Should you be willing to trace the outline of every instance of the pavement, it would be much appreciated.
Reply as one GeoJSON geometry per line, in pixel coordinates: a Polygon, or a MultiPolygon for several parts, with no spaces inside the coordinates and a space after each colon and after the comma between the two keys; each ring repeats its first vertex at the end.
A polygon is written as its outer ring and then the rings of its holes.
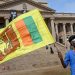
{"type": "MultiPolygon", "coordinates": [[[[53,49],[54,54],[51,53],[50,46],[46,51],[46,48],[44,47],[42,48],[41,48],[35,51],[28,54],[24,55],[21,56],[11,60],[2,64],[0,64],[0,75],[70,75],[70,71],[69,68],[65,69],[63,69],[63,68],[58,57],[57,53],[55,49],[53,49]]],[[[66,51],[64,50],[62,50],[60,49],[64,57],[66,51]]]]}

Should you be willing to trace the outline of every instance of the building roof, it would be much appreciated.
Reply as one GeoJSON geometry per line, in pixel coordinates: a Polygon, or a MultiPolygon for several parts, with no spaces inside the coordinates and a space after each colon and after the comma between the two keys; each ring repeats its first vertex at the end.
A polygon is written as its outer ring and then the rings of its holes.
{"type": "MultiPolygon", "coordinates": [[[[6,1],[5,3],[0,4],[0,10],[6,8],[14,6],[17,4],[21,4],[21,3],[25,2],[32,5],[42,9],[44,9],[48,11],[49,11],[53,12],[51,11],[55,12],[55,10],[41,4],[31,0],[8,0],[10,1],[6,1]]],[[[5,1],[6,0],[4,0],[4,1],[5,1]]]]}

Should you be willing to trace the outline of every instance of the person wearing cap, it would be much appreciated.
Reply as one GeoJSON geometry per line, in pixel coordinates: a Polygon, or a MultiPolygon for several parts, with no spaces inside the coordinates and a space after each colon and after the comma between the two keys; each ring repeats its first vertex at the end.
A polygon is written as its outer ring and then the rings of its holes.
{"type": "MultiPolygon", "coordinates": [[[[62,65],[65,69],[68,65],[69,63],[70,65],[70,67],[71,75],[75,75],[75,35],[73,35],[69,37],[69,42],[72,47],[69,51],[66,52],[64,60],[62,54],[59,50],[58,52],[58,56],[60,59],[62,65]]],[[[58,49],[58,48],[57,47],[57,49],[58,49]]]]}

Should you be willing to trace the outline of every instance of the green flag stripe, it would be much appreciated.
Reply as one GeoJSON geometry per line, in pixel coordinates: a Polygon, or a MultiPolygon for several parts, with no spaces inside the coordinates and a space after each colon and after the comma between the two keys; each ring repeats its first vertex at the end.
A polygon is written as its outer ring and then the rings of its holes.
{"type": "Polygon", "coordinates": [[[24,22],[26,25],[28,29],[28,31],[29,31],[31,36],[34,43],[37,43],[42,41],[42,39],[39,33],[36,25],[32,17],[33,16],[29,16],[29,17],[24,18],[24,22]]]}

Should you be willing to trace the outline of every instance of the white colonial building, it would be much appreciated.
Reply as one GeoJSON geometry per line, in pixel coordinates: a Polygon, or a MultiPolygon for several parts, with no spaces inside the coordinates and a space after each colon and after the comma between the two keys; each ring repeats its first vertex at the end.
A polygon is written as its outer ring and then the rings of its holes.
{"type": "Polygon", "coordinates": [[[41,0],[3,0],[1,1],[0,2],[0,28],[2,28],[9,23],[11,14],[11,11],[14,10],[17,12],[17,16],[23,13],[24,12],[22,11],[27,12],[33,9],[38,8],[39,8],[45,20],[50,31],[54,37],[56,41],[61,43],[65,45],[68,37],[71,35],[73,35],[75,32],[75,13],[57,13],[55,10],[48,7],[48,3],[44,0],[39,1],[41,0]]]}
{"type": "MultiPolygon", "coordinates": [[[[48,8],[48,3],[44,0],[0,0],[0,29],[4,28],[11,20],[11,15],[14,10],[14,15],[15,13],[17,17],[18,16],[23,13],[25,12],[25,13],[33,9],[38,8],[40,11],[49,29],[56,41],[64,45],[65,47],[67,42],[68,37],[74,34],[75,34],[75,13],[57,13],[57,11],[54,11],[56,10],[50,8],[49,6],[48,8]]],[[[51,64],[55,61],[56,64],[57,62],[56,56],[54,56],[56,60],[53,61],[53,62],[48,59],[47,61],[47,58],[51,57],[50,56],[49,52],[47,52],[49,53],[45,52],[49,50],[45,50],[45,48],[44,48],[42,49],[41,49],[33,53],[27,57],[27,55],[19,57],[20,58],[16,58],[8,62],[1,64],[0,66],[0,75],[13,75],[11,74],[6,74],[7,70],[9,71],[7,72],[14,71],[18,70],[18,73],[21,69],[22,70],[32,69],[32,67],[36,67],[35,68],[40,65],[42,66],[42,64],[46,63],[46,64],[50,63],[51,64]],[[1,74],[3,72],[5,72],[5,74],[1,74]],[[43,59],[41,59],[39,58],[43,57],[43,59]],[[49,57],[48,56],[49,54],[49,57]]],[[[53,59],[53,56],[52,57],[53,59]]]]}

